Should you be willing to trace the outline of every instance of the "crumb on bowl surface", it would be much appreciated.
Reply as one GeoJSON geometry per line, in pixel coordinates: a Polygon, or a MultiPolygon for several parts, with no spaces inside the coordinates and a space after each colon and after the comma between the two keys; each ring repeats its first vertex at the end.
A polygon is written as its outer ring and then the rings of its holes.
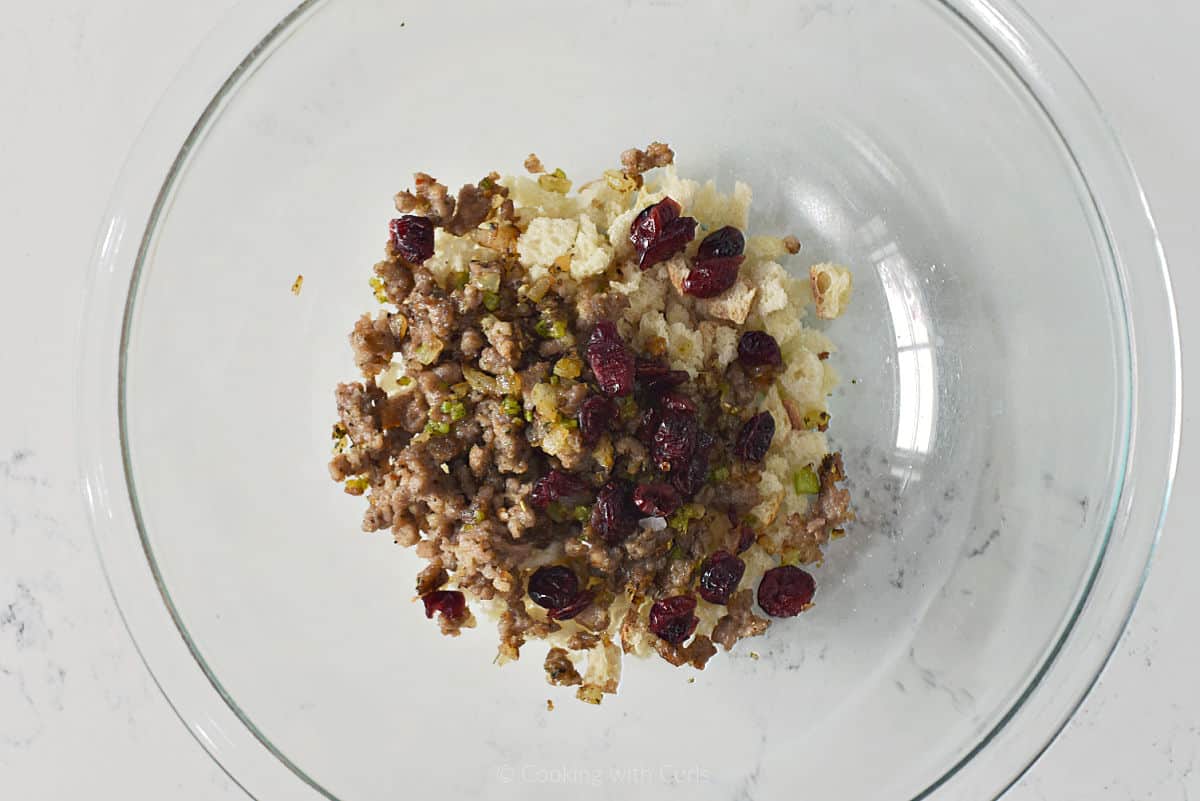
{"type": "Polygon", "coordinates": [[[851,299],[851,273],[835,264],[812,265],[806,278],[794,278],[780,262],[801,249],[795,236],[746,235],[752,191],[739,181],[731,194],[677,175],[671,148],[657,143],[621,154],[621,167],[577,187],[560,168],[550,172],[530,153],[524,177],[489,175],[453,194],[429,174],[416,173],[413,187],[397,194],[385,253],[369,283],[382,308],[357,320],[349,338],[362,379],[338,385],[330,474],[349,494],[366,496],[363,530],[385,530],[427,562],[415,583],[426,614],[450,637],[475,624],[475,612],[498,623],[500,663],[516,659],[529,639],[548,642],[544,670],[550,684],[577,687],[577,698],[592,704],[618,689],[623,655],[658,656],[673,665],[701,669],[714,654],[810,607],[816,583],[800,565],[820,564],[824,546],[853,519],[841,456],[828,450],[826,397],[838,380],[829,362],[834,343],[804,322],[810,305],[821,320],[838,317],[851,299]]]}

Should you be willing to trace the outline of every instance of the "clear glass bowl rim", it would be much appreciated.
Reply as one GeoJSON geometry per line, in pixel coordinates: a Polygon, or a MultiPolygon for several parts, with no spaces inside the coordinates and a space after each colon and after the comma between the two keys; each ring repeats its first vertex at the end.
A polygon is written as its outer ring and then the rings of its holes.
{"type": "MultiPolygon", "coordinates": [[[[1067,147],[1090,194],[1117,269],[1130,341],[1132,394],[1125,478],[1103,554],[1074,620],[1026,692],[979,745],[913,799],[998,798],[1044,753],[1098,680],[1129,619],[1145,581],[1166,511],[1178,456],[1182,395],[1178,326],[1167,265],[1149,208],[1130,162],[1088,88],[1060,50],[1014,0],[932,0],[972,30],[1017,76],[1067,147]]],[[[83,500],[110,589],[139,655],[175,713],[226,774],[251,797],[265,799],[337,799],[289,761],[244,717],[194,652],[157,573],[138,526],[119,426],[120,367],[131,296],[164,198],[196,138],[219,113],[224,100],[323,0],[263,0],[238,6],[206,38],[156,108],[130,152],[104,218],[93,257],[81,336],[76,421],[83,500]]]]}

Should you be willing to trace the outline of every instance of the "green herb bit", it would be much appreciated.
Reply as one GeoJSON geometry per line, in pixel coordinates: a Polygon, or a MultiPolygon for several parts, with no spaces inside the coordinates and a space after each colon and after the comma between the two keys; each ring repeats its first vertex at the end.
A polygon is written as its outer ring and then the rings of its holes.
{"type": "Polygon", "coordinates": [[[489,291],[485,291],[482,296],[482,301],[485,308],[489,311],[494,311],[500,306],[500,297],[497,293],[489,291]]]}
{"type": "Polygon", "coordinates": [[[668,523],[671,527],[681,532],[685,532],[692,519],[701,519],[706,511],[703,506],[696,504],[686,504],[669,517],[668,523]]]}
{"type": "Polygon", "coordinates": [[[447,421],[436,421],[431,419],[426,422],[425,432],[434,435],[445,435],[449,433],[451,424],[447,421]]]}
{"type": "Polygon", "coordinates": [[[346,490],[355,494],[360,494],[366,490],[369,486],[369,479],[364,476],[349,478],[345,482],[345,486],[346,490]]]}
{"type": "Polygon", "coordinates": [[[713,469],[710,478],[713,481],[719,483],[727,481],[730,476],[730,469],[726,466],[722,465],[713,469]]]}
{"type": "Polygon", "coordinates": [[[591,509],[588,507],[583,505],[574,506],[573,514],[574,518],[577,522],[583,523],[589,520],[591,513],[591,509]]]}
{"type": "Polygon", "coordinates": [[[384,280],[378,276],[370,278],[369,284],[373,291],[374,296],[377,301],[381,303],[385,303],[389,300],[386,292],[384,280]]]}
{"type": "Polygon", "coordinates": [[[565,320],[542,317],[534,326],[536,333],[541,337],[547,339],[559,339],[566,335],[567,331],[567,325],[565,320]]]}
{"type": "Polygon", "coordinates": [[[508,396],[501,403],[501,408],[503,412],[509,416],[515,417],[520,415],[522,410],[521,403],[516,397],[508,396]]]}
{"type": "Polygon", "coordinates": [[[474,513],[474,519],[476,523],[483,522],[487,518],[487,514],[485,510],[479,507],[474,513]]]}
{"type": "Polygon", "coordinates": [[[451,288],[454,290],[461,290],[466,286],[469,280],[469,273],[466,271],[457,271],[451,275],[450,280],[451,288]]]}
{"type": "Polygon", "coordinates": [[[466,414],[466,408],[464,403],[460,401],[448,401],[443,401],[440,408],[443,413],[450,416],[451,420],[456,422],[465,418],[466,414]]]}
{"type": "Polygon", "coordinates": [[[820,482],[818,476],[811,466],[806,466],[794,475],[794,487],[797,494],[807,495],[816,494],[820,491],[820,482]]]}

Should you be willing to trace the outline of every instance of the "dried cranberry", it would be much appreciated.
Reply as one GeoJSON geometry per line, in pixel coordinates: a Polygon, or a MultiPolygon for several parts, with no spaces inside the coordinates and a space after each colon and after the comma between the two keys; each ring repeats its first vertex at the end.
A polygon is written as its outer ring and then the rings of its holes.
{"type": "Polygon", "coordinates": [[[787,565],[767,570],[760,583],[757,593],[758,603],[763,610],[773,617],[793,617],[806,609],[815,595],[815,581],[809,573],[795,566],[787,565]]]}
{"type": "Polygon", "coordinates": [[[572,474],[556,469],[552,469],[547,473],[536,480],[531,491],[530,498],[536,508],[543,509],[547,508],[551,502],[567,497],[584,493],[589,488],[582,480],[572,474]]]}
{"type": "Polygon", "coordinates": [[[638,359],[636,367],[636,377],[639,384],[642,388],[650,392],[660,392],[685,383],[690,377],[686,371],[672,370],[665,364],[642,359],[638,359]]]}
{"type": "Polygon", "coordinates": [[[579,593],[579,582],[575,573],[568,567],[556,565],[539,567],[529,579],[527,588],[530,599],[541,607],[548,609],[557,609],[565,607],[573,601],[579,593]]]}
{"type": "Polygon", "coordinates": [[[764,411],[751,418],[742,427],[738,434],[734,448],[736,455],[745,462],[761,462],[765,457],[772,441],[775,430],[775,421],[770,413],[764,411]]]}
{"type": "Polygon", "coordinates": [[[465,618],[467,610],[464,593],[456,590],[436,590],[422,596],[426,617],[431,619],[435,613],[440,613],[447,621],[456,622],[465,618]]]}
{"type": "Polygon", "coordinates": [[[680,207],[676,201],[668,197],[642,210],[631,224],[630,239],[638,255],[638,263],[642,270],[669,258],[684,249],[695,236],[696,222],[692,217],[679,217],[680,207]]]}
{"type": "Polygon", "coordinates": [[[546,616],[554,620],[563,620],[570,619],[576,616],[590,605],[595,595],[592,591],[586,590],[577,594],[574,599],[567,604],[561,607],[549,610],[546,616]]]}
{"type": "Polygon", "coordinates": [[[740,363],[748,367],[767,366],[778,366],[782,364],[782,355],[778,344],[774,337],[764,331],[747,331],[741,335],[738,345],[738,358],[740,363]]]}
{"type": "Polygon", "coordinates": [[[666,517],[674,513],[678,508],[681,502],[678,492],[671,485],[660,482],[639,485],[634,489],[633,502],[637,509],[645,515],[653,517],[666,517]]]}
{"type": "Polygon", "coordinates": [[[732,226],[725,226],[707,235],[701,243],[697,251],[696,258],[698,262],[716,258],[723,258],[735,256],[740,256],[744,253],[745,241],[742,231],[732,226]]]}
{"type": "Polygon", "coordinates": [[[405,215],[400,218],[391,220],[389,227],[393,247],[405,260],[413,264],[421,264],[433,255],[434,248],[434,226],[428,218],[414,215],[405,215]]]}
{"type": "Polygon", "coordinates": [[[630,486],[627,482],[613,479],[603,486],[598,493],[590,519],[591,528],[609,545],[619,542],[632,533],[637,524],[637,514],[631,500],[630,486]]]}
{"type": "Polygon", "coordinates": [[[639,266],[644,270],[655,264],[666,260],[680,252],[694,239],[697,224],[694,218],[688,217],[682,217],[670,222],[666,227],[663,233],[652,245],[639,255],[639,266]]]}
{"type": "Polygon", "coordinates": [[[661,362],[646,358],[641,357],[637,357],[635,371],[638,380],[651,379],[665,374],[670,371],[668,365],[661,362]]]}
{"type": "Polygon", "coordinates": [[[661,421],[661,411],[656,408],[650,408],[643,412],[636,434],[639,441],[648,448],[652,448],[654,436],[661,421]]]}
{"type": "Polygon", "coordinates": [[[627,347],[617,331],[615,324],[607,320],[598,322],[589,339],[586,349],[586,357],[599,385],[601,392],[610,396],[625,396],[631,393],[634,385],[635,361],[633,353],[627,347]]]}
{"type": "Polygon", "coordinates": [[[653,435],[651,447],[651,456],[654,463],[664,472],[684,467],[691,457],[695,447],[698,428],[698,422],[694,414],[663,409],[660,421],[653,435]]]}
{"type": "Polygon", "coordinates": [[[660,237],[668,225],[679,217],[681,209],[680,205],[669,196],[662,200],[645,208],[637,214],[631,224],[629,238],[640,257],[646,249],[650,247],[656,239],[660,237]]]}
{"type": "Polygon", "coordinates": [[[619,411],[615,403],[611,399],[594,395],[587,398],[580,406],[578,414],[578,423],[583,444],[587,446],[594,446],[605,432],[609,431],[613,422],[617,418],[619,411]]]}
{"type": "Polygon", "coordinates": [[[736,552],[740,554],[746,551],[756,542],[757,536],[751,527],[743,524],[736,529],[736,552]]]}
{"type": "Polygon", "coordinates": [[[726,604],[742,578],[745,571],[745,561],[724,550],[718,550],[709,555],[701,565],[699,580],[699,594],[706,601],[716,604],[726,604]]]}
{"type": "Polygon", "coordinates": [[[649,630],[668,643],[678,645],[685,641],[695,630],[699,621],[693,613],[698,603],[692,596],[675,596],[655,601],[649,613],[649,630]]]}
{"type": "Polygon", "coordinates": [[[707,479],[709,462],[707,453],[696,452],[683,469],[672,471],[671,476],[671,483],[683,496],[690,498],[700,491],[707,479]]]}
{"type": "Polygon", "coordinates": [[[696,439],[696,446],[690,459],[683,469],[674,469],[671,474],[671,483],[682,495],[689,498],[695,495],[704,485],[708,478],[709,466],[709,453],[715,441],[707,432],[700,430],[696,439]]]}
{"type": "Polygon", "coordinates": [[[743,255],[711,259],[696,263],[682,281],[682,288],[685,293],[703,299],[715,297],[726,291],[737,282],[738,270],[744,259],[743,255]]]}
{"type": "Polygon", "coordinates": [[[679,412],[684,412],[694,414],[697,409],[695,403],[689,398],[679,393],[667,391],[662,393],[659,398],[659,402],[662,407],[669,410],[679,412]]]}

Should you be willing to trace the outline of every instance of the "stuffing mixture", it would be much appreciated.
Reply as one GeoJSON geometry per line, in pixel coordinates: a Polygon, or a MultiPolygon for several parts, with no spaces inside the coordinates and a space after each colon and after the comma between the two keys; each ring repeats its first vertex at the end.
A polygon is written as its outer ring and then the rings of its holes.
{"type": "Polygon", "coordinates": [[[386,530],[428,562],[415,581],[424,612],[449,636],[476,624],[476,614],[498,621],[500,663],[515,659],[530,638],[549,642],[544,668],[549,683],[577,687],[578,698],[594,703],[618,687],[622,654],[657,655],[674,665],[701,669],[715,653],[811,607],[816,581],[804,567],[821,562],[823,546],[853,518],[840,454],[828,452],[826,399],[837,379],[827,360],[836,349],[823,333],[802,324],[811,307],[819,319],[837,318],[851,296],[851,274],[841,266],[817,264],[798,280],[779,263],[801,249],[795,236],[747,236],[751,190],[739,181],[730,195],[677,175],[671,148],[657,143],[621,154],[621,167],[577,188],[562,170],[548,171],[534,154],[525,161],[527,177],[490,175],[453,193],[427,173],[397,195],[385,257],[370,280],[381,309],[357,320],[349,337],[363,380],[338,385],[331,474],[350,494],[366,496],[365,531],[386,530]]]}

